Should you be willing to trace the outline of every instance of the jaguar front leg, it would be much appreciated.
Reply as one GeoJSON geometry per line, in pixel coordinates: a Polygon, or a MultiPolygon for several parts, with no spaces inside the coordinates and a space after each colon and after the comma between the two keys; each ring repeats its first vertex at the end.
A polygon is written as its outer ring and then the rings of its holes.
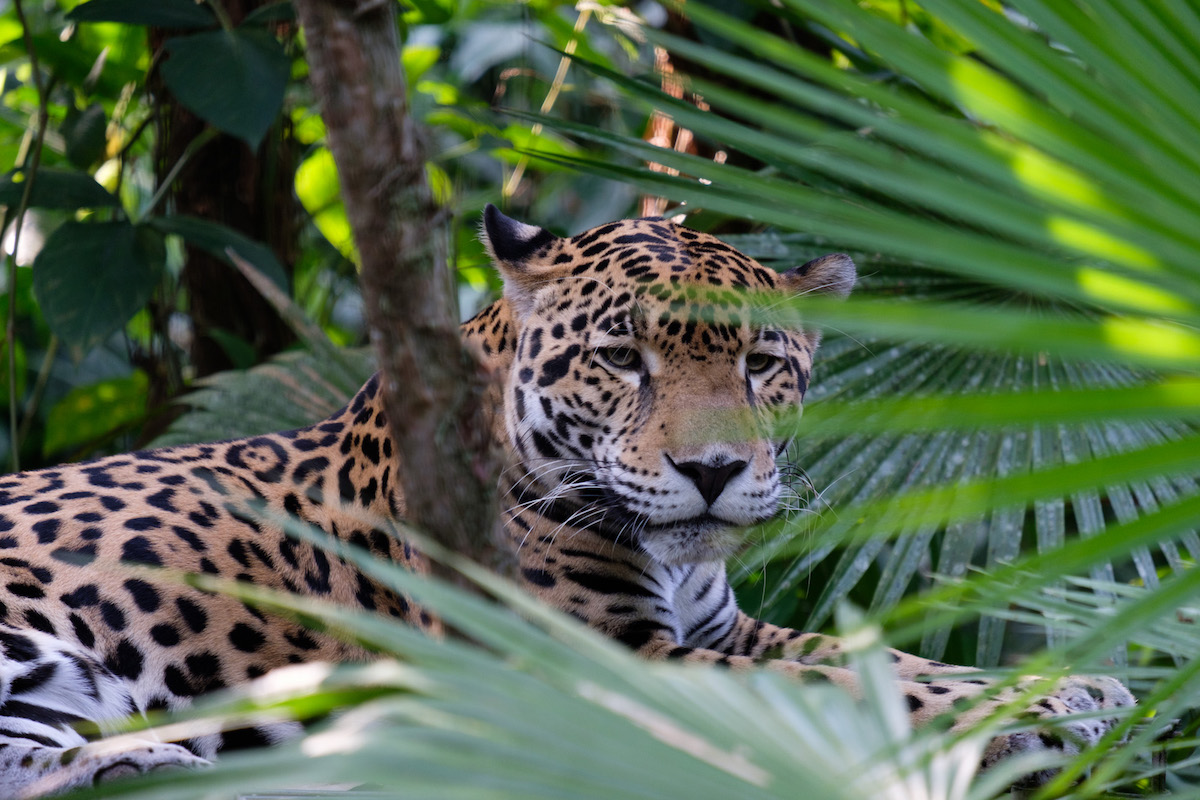
{"type": "MultiPolygon", "coordinates": [[[[760,621],[740,611],[724,582],[724,569],[718,574],[715,566],[709,570],[696,569],[690,580],[701,582],[702,592],[684,582],[676,594],[690,604],[680,610],[684,644],[659,635],[638,649],[648,658],[677,658],[691,662],[727,664],[740,670],[759,665],[809,683],[830,682],[858,696],[862,693],[856,673],[847,668],[847,653],[844,641],[835,637],[802,632],[760,621]],[[703,608],[703,619],[695,620],[703,608]]],[[[1047,725],[997,736],[988,745],[981,765],[986,768],[1017,753],[1052,752],[1069,756],[1094,745],[1116,724],[1118,715],[1099,717],[1095,712],[1116,711],[1136,704],[1134,698],[1122,684],[1112,678],[1075,676],[1065,678],[1014,716],[1027,716],[1047,725]]],[[[980,676],[978,670],[931,660],[893,649],[886,650],[915,727],[940,718],[953,720],[952,729],[962,731],[1012,704],[1031,682],[986,694],[993,682],[980,676]]],[[[1029,783],[1042,783],[1054,773],[1045,770],[1025,779],[1029,783]]]]}

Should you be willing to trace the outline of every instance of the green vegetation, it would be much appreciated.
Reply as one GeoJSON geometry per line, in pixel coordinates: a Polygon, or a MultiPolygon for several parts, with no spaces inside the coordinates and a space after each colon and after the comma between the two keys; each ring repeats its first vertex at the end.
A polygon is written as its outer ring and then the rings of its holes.
{"type": "MultiPolygon", "coordinates": [[[[318,716],[336,707],[352,709],[289,747],[229,759],[210,773],[154,777],[103,796],[186,797],[325,781],[403,783],[416,795],[546,797],[996,797],[1013,771],[968,782],[988,733],[909,732],[872,646],[882,628],[890,643],[936,658],[1023,673],[1107,672],[1132,685],[1144,712],[1122,724],[1131,741],[1077,757],[1038,797],[1200,796],[1198,614],[1200,420],[1200,7],[1190,0],[985,0],[785,0],[780,3],[687,3],[683,20],[632,28],[625,8],[424,0],[403,14],[404,53],[414,110],[432,129],[431,179],[450,210],[464,312],[496,288],[473,232],[485,201],[563,233],[634,213],[639,191],[683,204],[670,209],[768,264],[787,267],[833,249],[852,253],[864,278],[849,303],[772,302],[771,311],[828,328],[793,456],[800,468],[794,514],[751,535],[732,565],[743,608],[777,624],[862,631],[866,703],[774,679],[641,663],[530,602],[496,579],[447,557],[503,604],[498,606],[376,563],[367,568],[428,604],[476,643],[430,641],[381,620],[282,597],[252,599],[346,631],[404,664],[304,672],[269,693],[214,699],[204,713],[318,716]],[[643,141],[650,108],[696,134],[696,152],[667,151],[643,141]],[[690,79],[682,100],[662,91],[652,68],[655,45],[690,79]],[[556,78],[565,49],[576,56],[568,72],[556,78]]],[[[0,185],[9,249],[22,216],[20,249],[6,271],[8,460],[26,467],[158,441],[211,439],[293,426],[333,408],[366,374],[351,241],[321,123],[304,84],[303,40],[287,4],[211,3],[96,0],[6,11],[1,19],[0,160],[15,169],[0,185]],[[279,175],[255,172],[260,203],[297,218],[290,250],[268,236],[199,217],[185,199],[188,162],[229,141],[286,172],[303,214],[264,189],[279,175]],[[226,259],[229,246],[291,295],[283,314],[297,343],[283,355],[242,333],[197,324],[197,287],[186,280],[185,246],[226,259]],[[203,334],[243,371],[208,374],[192,347],[203,334]],[[165,429],[166,400],[188,387],[190,409],[165,429]]]]}

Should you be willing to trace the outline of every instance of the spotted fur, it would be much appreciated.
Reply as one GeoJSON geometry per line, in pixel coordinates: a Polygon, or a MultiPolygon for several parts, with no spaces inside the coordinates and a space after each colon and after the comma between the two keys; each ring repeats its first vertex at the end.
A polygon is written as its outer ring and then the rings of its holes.
{"type": "MultiPolygon", "coordinates": [[[[830,681],[857,690],[835,640],[757,621],[738,609],[722,563],[736,543],[735,529],[773,517],[783,489],[776,461],[786,444],[771,435],[773,418],[801,406],[819,335],[760,324],[751,311],[751,296],[764,292],[847,294],[854,281],[853,264],[843,255],[827,256],[786,273],[774,273],[714,238],[662,220],[617,221],[566,240],[487,208],[484,237],[505,282],[504,297],[462,327],[465,340],[492,373],[497,439],[508,457],[501,483],[504,524],[529,591],[647,657],[746,667],[757,664],[809,681],[830,681]]],[[[0,797],[36,796],[135,772],[203,763],[223,748],[268,742],[289,730],[269,728],[198,737],[185,742],[88,743],[71,726],[82,721],[101,723],[159,708],[182,708],[200,693],[249,681],[287,663],[365,659],[363,651],[219,595],[207,595],[128,565],[219,576],[371,610],[435,632],[437,621],[346,563],[264,521],[283,513],[304,519],[340,539],[415,570],[426,569],[421,554],[360,520],[404,517],[404,504],[377,378],[370,380],[344,410],[310,428],[236,441],[141,452],[0,479],[0,797]]],[[[894,651],[895,667],[918,723],[954,709],[954,701],[977,695],[984,684],[958,668],[894,651]]],[[[1128,691],[1109,679],[1074,679],[1030,709],[1044,718],[1130,704],[1128,691]]],[[[1068,739],[1017,733],[993,741],[987,764],[1012,752],[1092,743],[1112,725],[1108,718],[1072,723],[1068,739]]]]}

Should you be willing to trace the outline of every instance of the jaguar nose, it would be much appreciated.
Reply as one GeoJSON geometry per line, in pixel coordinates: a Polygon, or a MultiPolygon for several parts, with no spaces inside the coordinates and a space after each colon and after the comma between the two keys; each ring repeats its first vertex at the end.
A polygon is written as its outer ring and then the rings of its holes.
{"type": "Polygon", "coordinates": [[[721,494],[730,480],[744,470],[747,465],[746,461],[738,460],[716,465],[709,465],[692,461],[676,463],[668,455],[668,460],[676,470],[691,480],[696,486],[705,501],[710,507],[721,494]]]}

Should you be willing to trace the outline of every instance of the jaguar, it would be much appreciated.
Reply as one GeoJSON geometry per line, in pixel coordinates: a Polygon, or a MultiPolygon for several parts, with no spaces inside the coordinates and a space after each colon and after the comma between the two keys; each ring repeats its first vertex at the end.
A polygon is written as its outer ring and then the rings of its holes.
{"type": "MultiPolygon", "coordinates": [[[[659,218],[612,222],[566,239],[486,207],[481,236],[503,280],[503,296],[461,327],[464,341],[492,376],[495,437],[507,463],[499,488],[502,526],[529,592],[648,658],[771,669],[804,681],[827,681],[857,691],[837,638],[775,626],[739,610],[723,562],[740,541],[736,531],[776,516],[786,487],[779,464],[788,441],[773,433],[775,419],[802,405],[820,333],[765,324],[753,304],[762,293],[848,295],[857,279],[851,258],[833,253],[780,273],[766,268],[714,237],[659,218]]],[[[155,570],[217,576],[391,616],[436,635],[440,624],[425,611],[311,541],[287,536],[277,521],[284,515],[302,519],[340,541],[419,572],[429,567],[416,548],[363,519],[403,519],[405,503],[397,479],[397,458],[376,375],[335,415],[308,428],[232,441],[143,451],[4,477],[0,482],[0,797],[36,797],[149,770],[205,764],[223,749],[269,743],[294,731],[286,725],[203,735],[182,742],[89,740],[76,730],[80,722],[105,727],[132,714],[185,707],[200,694],[250,681],[284,665],[314,661],[347,662],[370,657],[356,646],[261,611],[229,595],[200,592],[155,570]]],[[[966,669],[891,650],[890,656],[916,724],[947,716],[987,687],[966,669]]],[[[1129,706],[1134,698],[1113,678],[1067,678],[1033,704],[1028,713],[1050,719],[1129,706]]],[[[1075,749],[1097,742],[1114,720],[1094,712],[1058,725],[1068,736],[1028,730],[998,736],[986,749],[984,767],[1014,752],[1075,749]]]]}

